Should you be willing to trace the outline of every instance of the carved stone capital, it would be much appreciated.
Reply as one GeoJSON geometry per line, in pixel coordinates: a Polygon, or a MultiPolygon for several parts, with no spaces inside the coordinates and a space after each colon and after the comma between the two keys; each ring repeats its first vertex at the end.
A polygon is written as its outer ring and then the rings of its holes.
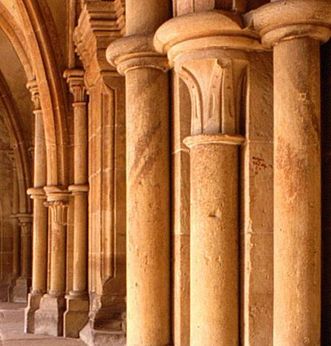
{"type": "Polygon", "coordinates": [[[27,88],[31,94],[31,99],[33,103],[35,112],[36,111],[40,111],[41,109],[40,97],[38,85],[36,79],[33,80],[28,82],[27,84],[27,88]]]}
{"type": "Polygon", "coordinates": [[[64,78],[66,79],[69,86],[69,89],[73,96],[73,103],[74,105],[78,103],[84,103],[85,101],[86,95],[86,91],[84,79],[84,71],[79,69],[69,69],[64,72],[64,78]]]}
{"type": "Polygon", "coordinates": [[[154,45],[156,50],[162,54],[167,54],[172,66],[175,60],[180,56],[189,52],[202,51],[215,47],[225,49],[248,50],[261,50],[262,48],[259,42],[258,35],[251,30],[245,28],[241,18],[238,14],[222,11],[210,11],[206,12],[200,12],[181,16],[173,18],[162,25],[156,32],[154,38],[154,45]]]}
{"type": "Polygon", "coordinates": [[[175,68],[179,76],[187,86],[191,99],[191,135],[206,134],[223,134],[232,135],[241,133],[240,128],[246,107],[247,78],[248,64],[247,57],[239,52],[227,52],[215,50],[208,51],[210,52],[186,56],[185,59],[177,60],[175,68]]]}
{"type": "Polygon", "coordinates": [[[247,51],[252,50],[262,50],[258,36],[253,31],[245,29],[240,16],[229,12],[219,11],[195,13],[174,18],[163,24],[156,32],[154,38],[154,45],[160,53],[167,53],[171,64],[187,86],[191,99],[191,135],[207,134],[211,135],[220,134],[233,135],[240,134],[240,126],[242,115],[245,110],[246,86],[248,60],[247,51]]]}
{"type": "Polygon", "coordinates": [[[53,232],[61,232],[62,228],[63,227],[67,225],[67,215],[68,203],[68,199],[56,199],[52,200],[48,200],[45,204],[49,209],[51,213],[52,227],[53,232]]]}
{"type": "Polygon", "coordinates": [[[46,199],[46,195],[44,189],[42,188],[32,187],[34,188],[29,188],[27,191],[27,193],[30,197],[32,199],[41,199],[45,200],[46,199]]]}
{"type": "Polygon", "coordinates": [[[80,185],[76,184],[74,185],[70,185],[68,188],[68,189],[73,195],[82,194],[87,194],[89,190],[89,186],[86,184],[84,184],[80,185]]]}
{"type": "Polygon", "coordinates": [[[153,36],[137,35],[132,35],[117,40],[111,43],[106,52],[107,59],[111,65],[116,67],[120,74],[124,75],[129,70],[140,68],[153,68],[161,70],[165,72],[169,69],[168,62],[165,56],[155,51],[153,44],[153,36]]]}
{"type": "Polygon", "coordinates": [[[116,69],[107,63],[105,52],[109,44],[123,35],[125,27],[124,14],[124,7],[121,0],[109,1],[108,2],[98,0],[85,2],[82,6],[82,10],[74,34],[74,41],[76,46],[76,50],[83,63],[85,71],[85,81],[88,87],[93,86],[104,72],[117,74],[116,69]]]}
{"type": "Polygon", "coordinates": [[[67,204],[69,199],[70,194],[69,194],[68,190],[61,186],[45,186],[44,189],[45,192],[47,197],[47,202],[51,203],[53,202],[57,202],[67,204]]]}
{"type": "Polygon", "coordinates": [[[18,219],[19,225],[21,228],[21,235],[24,236],[30,236],[31,234],[31,229],[33,218],[31,214],[17,214],[16,216],[18,219]]]}
{"type": "Polygon", "coordinates": [[[284,40],[289,40],[302,37],[309,37],[322,42],[328,41],[331,35],[331,2],[328,0],[283,0],[272,2],[253,11],[246,15],[246,20],[250,26],[260,33],[263,45],[269,48],[284,40]]]}

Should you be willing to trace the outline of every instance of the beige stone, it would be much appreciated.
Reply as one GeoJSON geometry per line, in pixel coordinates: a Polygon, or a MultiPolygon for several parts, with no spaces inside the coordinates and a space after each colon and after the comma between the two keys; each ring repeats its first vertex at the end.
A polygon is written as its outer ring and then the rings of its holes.
{"type": "Polygon", "coordinates": [[[4,344],[80,344],[79,338],[88,345],[138,346],[241,345],[245,346],[294,345],[324,345],[330,342],[329,307],[330,303],[329,178],[329,102],[331,11],[330,0],[111,0],[0,0],[0,301],[28,302],[25,309],[8,304],[0,306],[0,336],[4,344]]]}
{"type": "Polygon", "coordinates": [[[260,8],[253,16],[256,28],[261,32],[265,45],[274,45],[274,136],[275,140],[274,159],[274,228],[274,333],[273,340],[274,344],[307,344],[311,345],[320,344],[321,294],[321,167],[320,92],[320,41],[327,41],[330,36],[331,5],[325,1],[311,2],[303,0],[300,4],[294,1],[282,2],[260,8]],[[281,14],[281,21],[276,22],[274,15],[281,14]]]}

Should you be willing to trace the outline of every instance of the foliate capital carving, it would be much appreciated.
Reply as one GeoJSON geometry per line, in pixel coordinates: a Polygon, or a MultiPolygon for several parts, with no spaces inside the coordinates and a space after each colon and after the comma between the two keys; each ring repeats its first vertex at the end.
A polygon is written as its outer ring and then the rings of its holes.
{"type": "Polygon", "coordinates": [[[250,27],[259,32],[262,38],[263,45],[269,48],[277,44],[281,41],[304,37],[309,37],[322,42],[328,41],[331,36],[331,2],[328,0],[281,0],[272,2],[257,9],[245,15],[245,19],[250,27]]]}
{"type": "Polygon", "coordinates": [[[38,84],[35,78],[34,80],[28,82],[27,84],[27,88],[31,94],[31,99],[33,103],[35,112],[36,111],[40,111],[41,109],[40,97],[38,85],[38,84]]]}
{"type": "Polygon", "coordinates": [[[169,69],[168,61],[165,55],[163,55],[155,51],[153,44],[153,36],[137,35],[132,35],[117,40],[111,43],[107,49],[106,55],[109,63],[117,69],[120,74],[124,75],[127,71],[139,68],[153,68],[161,70],[165,72],[169,69]]]}
{"type": "Polygon", "coordinates": [[[79,69],[69,69],[64,72],[64,78],[66,79],[69,86],[70,91],[72,94],[74,99],[74,103],[80,103],[85,102],[86,96],[86,91],[84,79],[84,71],[79,69]]]}
{"type": "Polygon", "coordinates": [[[32,219],[32,215],[30,214],[17,214],[16,217],[17,217],[19,222],[19,226],[21,227],[21,235],[24,236],[30,236],[31,234],[32,219]]]}
{"type": "Polygon", "coordinates": [[[77,26],[74,33],[74,40],[76,47],[76,51],[83,63],[86,73],[85,77],[88,87],[94,85],[104,71],[117,74],[116,69],[109,65],[106,59],[105,52],[109,44],[113,41],[123,36],[125,27],[124,12],[124,7],[121,0],[107,1],[109,2],[97,0],[84,2],[77,26]]]}
{"type": "Polygon", "coordinates": [[[222,52],[215,51],[210,57],[195,56],[195,59],[190,59],[182,62],[175,67],[180,77],[184,81],[188,88],[191,98],[191,135],[208,134],[216,134],[235,135],[240,133],[240,124],[245,110],[247,69],[248,63],[243,57],[232,57],[225,54],[222,57],[222,52]]]}
{"type": "Polygon", "coordinates": [[[66,226],[67,222],[67,210],[69,202],[69,198],[70,194],[69,194],[68,190],[62,188],[57,186],[46,186],[44,189],[46,193],[47,197],[47,202],[45,202],[45,206],[49,208],[51,215],[52,225],[58,227],[66,226]]]}
{"type": "Polygon", "coordinates": [[[57,200],[55,201],[50,201],[46,202],[48,207],[51,211],[52,218],[52,222],[59,225],[65,226],[67,222],[66,218],[66,214],[68,206],[68,201],[66,200],[57,200]]]}

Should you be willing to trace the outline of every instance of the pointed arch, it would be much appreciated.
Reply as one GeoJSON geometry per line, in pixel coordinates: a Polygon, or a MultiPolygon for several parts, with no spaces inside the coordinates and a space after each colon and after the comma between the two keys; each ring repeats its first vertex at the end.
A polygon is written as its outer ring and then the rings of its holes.
{"type": "Polygon", "coordinates": [[[50,20],[47,17],[47,26],[42,8],[48,7],[42,0],[15,0],[21,20],[19,22],[10,15],[4,6],[0,6],[0,27],[7,35],[15,50],[26,72],[27,80],[32,80],[35,75],[37,81],[39,90],[44,122],[47,156],[47,185],[52,186],[64,186],[68,185],[66,152],[67,142],[67,129],[66,122],[67,106],[65,88],[65,84],[62,78],[62,74],[59,69],[54,48],[49,33],[50,20]]]}
{"type": "Polygon", "coordinates": [[[13,149],[14,149],[14,157],[17,170],[19,193],[19,213],[26,213],[31,211],[31,203],[26,193],[27,189],[32,186],[31,170],[29,166],[28,156],[28,152],[25,144],[20,126],[17,120],[19,112],[13,99],[11,93],[1,72],[0,73],[0,101],[5,111],[3,116],[5,125],[6,125],[13,149]]]}

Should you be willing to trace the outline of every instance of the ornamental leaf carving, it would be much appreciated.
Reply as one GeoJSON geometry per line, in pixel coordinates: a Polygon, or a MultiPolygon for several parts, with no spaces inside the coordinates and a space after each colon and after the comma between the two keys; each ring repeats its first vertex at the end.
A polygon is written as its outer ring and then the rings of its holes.
{"type": "Polygon", "coordinates": [[[179,71],[180,76],[187,86],[189,90],[191,99],[191,131],[192,135],[201,134],[217,134],[219,133],[231,135],[240,133],[240,120],[246,106],[245,102],[247,70],[247,64],[246,60],[225,58],[211,58],[209,59],[199,59],[186,62],[182,65],[179,71]]]}

